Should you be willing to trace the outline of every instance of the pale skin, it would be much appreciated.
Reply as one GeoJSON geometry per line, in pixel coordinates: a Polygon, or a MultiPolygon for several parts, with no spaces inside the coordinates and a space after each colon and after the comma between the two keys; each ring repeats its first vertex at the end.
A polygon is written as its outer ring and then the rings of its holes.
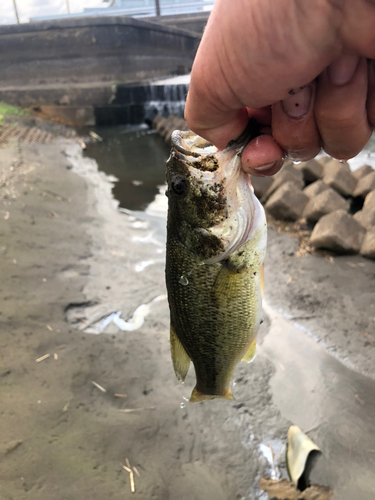
{"type": "Polygon", "coordinates": [[[295,161],[305,161],[314,157],[323,148],[329,155],[341,160],[347,160],[359,153],[370,139],[375,123],[375,20],[375,0],[216,0],[194,62],[185,114],[188,125],[195,132],[211,142],[220,149],[225,148],[229,141],[238,138],[246,126],[249,115],[255,117],[263,126],[262,135],[249,143],[241,157],[244,170],[256,176],[272,175],[280,169],[284,158],[288,157],[295,161]]]}

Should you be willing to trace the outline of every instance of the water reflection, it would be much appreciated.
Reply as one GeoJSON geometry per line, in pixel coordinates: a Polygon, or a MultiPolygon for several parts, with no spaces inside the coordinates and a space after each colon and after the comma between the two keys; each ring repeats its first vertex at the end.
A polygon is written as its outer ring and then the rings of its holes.
{"type": "Polygon", "coordinates": [[[130,210],[144,210],[155,198],[159,191],[159,186],[165,184],[165,163],[169,154],[169,149],[161,138],[153,131],[140,127],[135,128],[121,127],[102,127],[94,130],[103,138],[102,142],[89,141],[84,154],[96,160],[101,171],[114,176],[118,179],[113,188],[113,195],[120,203],[120,207],[126,208],[130,210]]]}

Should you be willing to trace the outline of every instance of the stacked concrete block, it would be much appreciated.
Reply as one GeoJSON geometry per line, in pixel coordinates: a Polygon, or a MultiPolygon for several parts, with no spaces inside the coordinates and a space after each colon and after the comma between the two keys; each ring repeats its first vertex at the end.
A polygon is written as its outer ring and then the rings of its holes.
{"type": "Polygon", "coordinates": [[[316,222],[325,215],[337,210],[341,210],[348,211],[349,207],[349,203],[341,196],[334,190],[328,187],[328,189],[326,189],[310,199],[305,208],[303,214],[304,218],[312,222],[316,222]]]}
{"type": "Polygon", "coordinates": [[[304,180],[308,183],[316,181],[322,179],[324,172],[324,168],[321,162],[314,159],[302,163],[297,166],[297,169],[301,171],[303,175],[304,180]]]}
{"type": "Polygon", "coordinates": [[[310,184],[305,188],[303,189],[303,193],[310,199],[316,196],[325,190],[330,189],[322,180],[318,180],[310,184]]]}
{"type": "Polygon", "coordinates": [[[357,184],[357,179],[352,175],[348,166],[339,162],[330,162],[325,165],[324,171],[323,182],[331,187],[341,194],[345,196],[351,196],[357,184]]]}
{"type": "Polygon", "coordinates": [[[359,168],[355,170],[352,174],[357,180],[357,181],[363,177],[367,175],[373,171],[372,167],[369,165],[364,165],[359,168]]]}
{"type": "Polygon", "coordinates": [[[358,180],[357,184],[353,192],[353,196],[356,197],[361,197],[365,198],[371,191],[375,190],[375,172],[374,170],[358,180]]]}
{"type": "Polygon", "coordinates": [[[365,231],[362,226],[343,210],[337,210],[321,218],[316,225],[310,238],[309,244],[316,248],[327,249],[339,253],[359,253],[365,236],[365,231]]]}
{"type": "Polygon", "coordinates": [[[305,206],[308,201],[307,196],[303,194],[299,186],[294,182],[286,182],[270,196],[265,206],[266,210],[273,216],[278,219],[290,220],[294,221],[300,218],[303,212],[305,206]]]}
{"type": "Polygon", "coordinates": [[[262,198],[262,202],[266,202],[270,197],[274,193],[282,186],[287,183],[291,183],[295,184],[297,188],[301,191],[304,186],[304,182],[302,177],[302,173],[293,168],[288,169],[284,170],[283,168],[274,176],[274,180],[270,187],[266,192],[262,198]]]}

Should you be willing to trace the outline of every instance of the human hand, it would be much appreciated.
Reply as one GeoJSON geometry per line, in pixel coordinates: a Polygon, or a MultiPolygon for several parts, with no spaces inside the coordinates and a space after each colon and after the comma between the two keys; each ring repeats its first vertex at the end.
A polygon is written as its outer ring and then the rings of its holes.
{"type": "Polygon", "coordinates": [[[245,128],[250,113],[264,126],[263,134],[249,143],[242,155],[244,169],[254,175],[272,175],[281,168],[283,155],[287,154],[293,161],[305,161],[319,153],[321,144],[327,153],[339,159],[347,159],[356,155],[368,141],[375,125],[375,64],[365,58],[375,58],[375,0],[279,0],[275,2],[268,0],[217,0],[211,15],[194,63],[185,115],[190,128],[222,149],[233,139],[237,138],[245,128]]]}

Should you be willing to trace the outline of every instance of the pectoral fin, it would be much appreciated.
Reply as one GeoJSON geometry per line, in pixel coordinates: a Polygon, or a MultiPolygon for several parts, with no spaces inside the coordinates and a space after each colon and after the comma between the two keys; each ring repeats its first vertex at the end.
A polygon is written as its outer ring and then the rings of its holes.
{"type": "Polygon", "coordinates": [[[189,369],[190,363],[190,359],[176,334],[174,329],[171,324],[170,330],[170,334],[171,354],[174,370],[177,378],[180,382],[184,382],[189,369]]]}
{"type": "Polygon", "coordinates": [[[254,338],[254,339],[251,343],[246,353],[242,359],[243,362],[249,363],[253,361],[256,355],[256,338],[254,338]]]}

